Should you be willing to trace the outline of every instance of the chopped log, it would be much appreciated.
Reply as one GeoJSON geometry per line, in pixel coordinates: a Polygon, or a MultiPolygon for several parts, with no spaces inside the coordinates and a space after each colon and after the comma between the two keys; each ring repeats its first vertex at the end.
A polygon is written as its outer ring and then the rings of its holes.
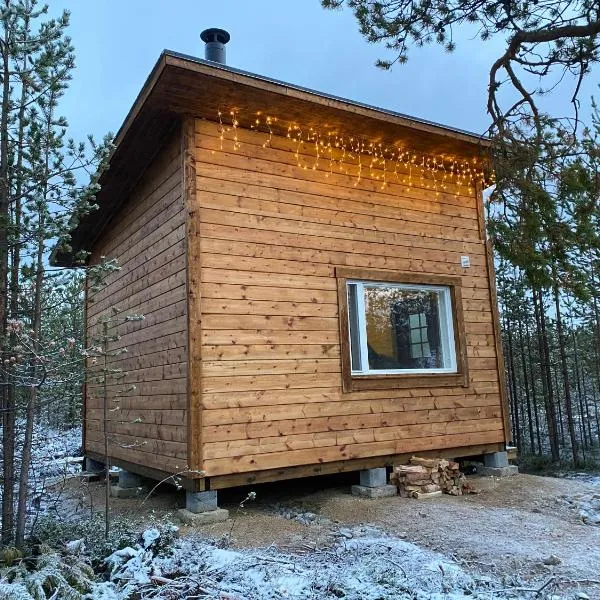
{"type": "Polygon", "coordinates": [[[441,491],[436,491],[428,493],[420,492],[413,492],[411,496],[417,499],[425,499],[434,497],[438,497],[442,495],[442,491],[440,490],[441,491]]]}
{"type": "Polygon", "coordinates": [[[441,493],[441,488],[437,485],[431,483],[422,486],[422,492],[425,493],[431,493],[440,491],[441,493]]]}
{"type": "Polygon", "coordinates": [[[415,473],[426,473],[428,472],[426,468],[422,466],[416,465],[403,465],[395,467],[395,472],[400,474],[415,473]]]}
{"type": "Polygon", "coordinates": [[[419,465],[425,467],[437,469],[440,463],[440,459],[436,459],[422,458],[414,456],[410,460],[410,465],[419,465]]]}

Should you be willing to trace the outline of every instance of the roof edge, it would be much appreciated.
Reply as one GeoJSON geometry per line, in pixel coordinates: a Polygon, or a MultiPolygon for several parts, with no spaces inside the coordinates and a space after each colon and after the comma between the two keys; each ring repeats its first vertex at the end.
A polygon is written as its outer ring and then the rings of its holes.
{"type": "Polygon", "coordinates": [[[320,98],[329,102],[331,106],[344,110],[348,110],[348,105],[360,110],[368,112],[370,117],[394,122],[401,125],[443,135],[489,148],[492,144],[492,140],[480,134],[412,116],[403,113],[356,101],[246,71],[224,64],[212,62],[201,58],[165,49],[161,55],[168,65],[200,71],[207,74],[211,72],[218,71],[235,76],[237,82],[249,84],[265,84],[272,86],[271,91],[289,96],[296,96],[305,100],[315,100],[312,98],[320,98]]]}

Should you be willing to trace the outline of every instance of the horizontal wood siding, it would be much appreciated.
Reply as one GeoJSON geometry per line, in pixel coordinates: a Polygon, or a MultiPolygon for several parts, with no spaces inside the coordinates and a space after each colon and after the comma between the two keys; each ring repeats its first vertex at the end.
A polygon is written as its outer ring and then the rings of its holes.
{"type": "MultiPolygon", "coordinates": [[[[436,196],[432,181],[418,182],[411,188],[390,180],[385,188],[367,168],[359,184],[353,176],[332,171],[326,159],[314,168],[298,168],[295,144],[288,139],[273,137],[269,148],[255,132],[238,130],[239,148],[226,140],[221,149],[218,124],[196,120],[197,201],[200,206],[202,326],[202,410],[203,469],[212,476],[342,460],[502,442],[504,433],[485,245],[482,239],[475,190],[453,186],[436,196]],[[460,276],[468,359],[469,387],[432,388],[342,392],[338,307],[335,272],[337,266],[460,276]],[[460,268],[460,255],[470,255],[471,268],[460,268]]],[[[314,158],[300,156],[305,165],[314,163],[314,158]]]]}
{"type": "MultiPolygon", "coordinates": [[[[141,313],[145,319],[112,326],[111,333],[118,334],[120,339],[110,343],[110,350],[127,349],[109,360],[109,367],[124,370],[123,378],[109,380],[108,396],[119,401],[110,403],[110,423],[108,431],[110,457],[166,472],[178,472],[185,468],[187,460],[187,344],[186,265],[186,223],[182,192],[181,134],[175,132],[160,151],[126,202],[93,248],[92,262],[97,263],[101,256],[118,259],[120,270],[110,275],[100,290],[89,294],[87,308],[89,341],[97,337],[102,317],[110,315],[113,306],[119,307],[121,316],[141,313]]],[[[89,380],[87,387],[86,408],[86,449],[99,454],[104,453],[103,396],[101,386],[89,380]]]]}

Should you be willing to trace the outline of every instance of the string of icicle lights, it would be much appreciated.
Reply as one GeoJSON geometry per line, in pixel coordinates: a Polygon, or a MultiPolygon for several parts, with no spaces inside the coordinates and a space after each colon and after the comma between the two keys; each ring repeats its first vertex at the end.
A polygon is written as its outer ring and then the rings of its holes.
{"type": "Polygon", "coordinates": [[[477,183],[484,189],[494,182],[493,172],[488,178],[476,160],[458,160],[446,155],[426,155],[408,149],[388,146],[367,141],[359,135],[345,136],[330,132],[323,133],[312,127],[303,127],[295,123],[283,124],[275,117],[265,115],[261,112],[256,113],[252,121],[241,123],[239,113],[233,110],[227,112],[218,111],[220,149],[225,150],[228,146],[236,152],[242,145],[237,132],[241,129],[249,129],[261,135],[260,144],[264,148],[271,147],[275,136],[282,135],[292,141],[295,146],[294,156],[298,167],[304,170],[325,170],[325,178],[337,172],[352,176],[356,187],[366,175],[380,183],[383,190],[391,183],[430,189],[438,196],[443,192],[447,192],[449,184],[468,188],[471,195],[477,183]]]}

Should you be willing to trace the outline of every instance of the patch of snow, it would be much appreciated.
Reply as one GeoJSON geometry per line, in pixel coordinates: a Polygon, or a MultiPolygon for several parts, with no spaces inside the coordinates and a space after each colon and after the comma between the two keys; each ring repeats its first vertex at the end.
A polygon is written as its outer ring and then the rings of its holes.
{"type": "Polygon", "coordinates": [[[559,474],[559,477],[570,480],[576,480],[591,485],[600,487],[600,474],[596,473],[583,472],[571,473],[563,473],[559,474]]]}
{"type": "Polygon", "coordinates": [[[589,494],[583,493],[575,495],[563,497],[564,502],[569,506],[577,510],[582,521],[585,524],[600,526],[600,493],[589,494]]]}
{"type": "Polygon", "coordinates": [[[133,596],[170,599],[192,597],[268,600],[283,599],[314,600],[343,598],[347,600],[489,600],[492,594],[495,600],[527,598],[516,591],[499,591],[519,582],[500,582],[468,573],[460,566],[441,554],[422,549],[412,544],[387,535],[373,528],[353,528],[351,540],[346,537],[328,549],[300,555],[284,553],[275,548],[238,550],[225,549],[197,535],[175,540],[168,550],[156,553],[141,544],[115,552],[107,560],[111,573],[111,585],[99,589],[89,600],[124,600],[133,596]]]}
{"type": "Polygon", "coordinates": [[[91,593],[84,595],[82,600],[123,600],[123,596],[112,582],[101,582],[93,585],[91,593]]]}
{"type": "Polygon", "coordinates": [[[86,549],[83,537],[82,539],[75,540],[67,542],[65,545],[67,552],[73,554],[77,554],[84,553],[86,549]]]}
{"type": "Polygon", "coordinates": [[[155,528],[145,530],[142,534],[143,545],[145,549],[149,548],[156,540],[160,538],[160,532],[155,528]]]}

